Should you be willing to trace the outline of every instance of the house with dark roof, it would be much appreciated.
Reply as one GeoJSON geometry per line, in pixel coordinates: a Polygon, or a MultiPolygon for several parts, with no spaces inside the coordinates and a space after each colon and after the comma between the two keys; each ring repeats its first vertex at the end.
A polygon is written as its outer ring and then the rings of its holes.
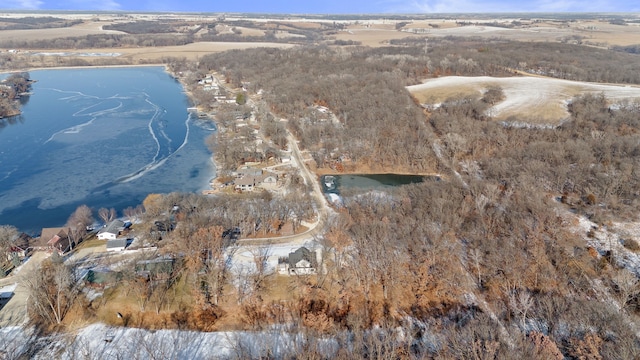
{"type": "Polygon", "coordinates": [[[267,188],[271,188],[275,187],[277,183],[278,177],[277,175],[269,172],[262,172],[261,169],[259,174],[254,174],[250,175],[246,174],[239,178],[234,181],[235,189],[237,191],[245,192],[246,191],[253,191],[257,187],[267,188]]]}
{"type": "Polygon", "coordinates": [[[43,228],[40,237],[35,240],[32,246],[32,248],[36,250],[51,251],[57,251],[61,254],[69,251],[70,247],[70,241],[69,236],[70,228],[65,228],[60,227],[58,228],[43,228]]]}
{"type": "Polygon", "coordinates": [[[305,247],[302,247],[293,252],[289,253],[288,257],[283,257],[279,259],[278,267],[277,268],[279,273],[285,275],[309,275],[317,273],[318,259],[316,252],[311,251],[305,247]]]}
{"type": "Polygon", "coordinates": [[[117,238],[115,239],[111,239],[107,240],[106,246],[106,250],[109,251],[124,251],[127,245],[127,239],[125,238],[117,238]]]}
{"type": "Polygon", "coordinates": [[[98,239],[103,240],[115,240],[124,228],[125,224],[122,220],[114,220],[98,231],[98,236],[97,234],[98,239]]]}

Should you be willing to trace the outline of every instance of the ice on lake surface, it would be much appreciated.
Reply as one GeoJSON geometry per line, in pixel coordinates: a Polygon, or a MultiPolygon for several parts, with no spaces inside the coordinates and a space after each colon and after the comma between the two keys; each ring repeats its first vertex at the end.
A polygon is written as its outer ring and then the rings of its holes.
{"type": "Polygon", "coordinates": [[[36,232],[43,227],[62,225],[77,206],[85,204],[96,210],[101,207],[113,207],[120,211],[129,206],[136,206],[150,193],[165,193],[175,191],[193,192],[206,188],[214,172],[211,155],[205,144],[205,139],[211,132],[212,126],[190,116],[187,110],[189,103],[180,84],[158,67],[121,68],[46,70],[30,72],[31,78],[37,81],[19,119],[4,122],[0,130],[0,224],[12,224],[25,231],[36,232]]]}

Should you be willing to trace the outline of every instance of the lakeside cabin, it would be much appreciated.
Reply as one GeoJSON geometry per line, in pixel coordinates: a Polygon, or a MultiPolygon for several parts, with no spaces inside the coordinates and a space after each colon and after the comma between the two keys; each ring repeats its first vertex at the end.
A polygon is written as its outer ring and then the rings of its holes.
{"type": "Polygon", "coordinates": [[[57,251],[60,255],[70,250],[70,240],[69,238],[70,228],[57,227],[59,228],[43,228],[40,237],[34,241],[31,247],[35,250],[46,251],[50,252],[57,251]]]}
{"type": "Polygon", "coordinates": [[[97,236],[99,240],[115,240],[120,234],[120,232],[127,228],[127,224],[121,220],[114,220],[100,229],[97,236]]]}

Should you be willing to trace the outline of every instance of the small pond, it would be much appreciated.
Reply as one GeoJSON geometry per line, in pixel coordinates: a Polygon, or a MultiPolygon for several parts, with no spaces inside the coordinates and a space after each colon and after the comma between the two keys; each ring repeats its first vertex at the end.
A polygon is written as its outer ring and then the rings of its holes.
{"type": "Polygon", "coordinates": [[[424,182],[426,180],[432,180],[439,181],[440,177],[434,176],[411,175],[393,174],[349,174],[345,175],[325,175],[320,178],[324,193],[340,194],[340,191],[349,189],[358,190],[358,189],[365,190],[390,188],[399,186],[424,182]]]}

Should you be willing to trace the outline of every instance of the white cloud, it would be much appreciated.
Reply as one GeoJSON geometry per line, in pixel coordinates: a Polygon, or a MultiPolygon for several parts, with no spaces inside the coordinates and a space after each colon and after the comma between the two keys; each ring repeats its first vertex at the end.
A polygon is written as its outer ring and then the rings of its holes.
{"type": "Polygon", "coordinates": [[[14,9],[16,10],[21,9],[25,9],[30,10],[39,9],[45,2],[38,0],[4,0],[2,5],[0,5],[0,8],[7,9],[14,9]]]}
{"type": "Polygon", "coordinates": [[[65,7],[73,10],[77,9],[88,10],[118,10],[122,9],[122,5],[113,0],[70,0],[65,7]]]}
{"type": "Polygon", "coordinates": [[[385,0],[381,3],[386,5],[388,12],[401,13],[446,13],[487,12],[498,12],[515,11],[511,8],[513,3],[509,2],[504,3],[498,2],[482,2],[466,0],[415,0],[409,1],[385,0]]]}
{"type": "Polygon", "coordinates": [[[537,0],[533,2],[536,11],[547,11],[552,12],[557,11],[580,12],[627,12],[638,11],[637,4],[633,5],[629,2],[625,0],[592,0],[588,1],[582,0],[537,0]]]}
{"type": "Polygon", "coordinates": [[[122,10],[122,5],[115,0],[63,0],[58,2],[45,0],[0,0],[0,9],[25,10],[48,9],[81,10],[122,10]]]}
{"type": "Polygon", "coordinates": [[[467,12],[480,13],[509,12],[621,12],[638,11],[638,8],[631,5],[625,0],[526,0],[518,2],[507,0],[480,1],[468,0],[381,0],[377,3],[388,12],[397,13],[463,13],[467,12]]]}

